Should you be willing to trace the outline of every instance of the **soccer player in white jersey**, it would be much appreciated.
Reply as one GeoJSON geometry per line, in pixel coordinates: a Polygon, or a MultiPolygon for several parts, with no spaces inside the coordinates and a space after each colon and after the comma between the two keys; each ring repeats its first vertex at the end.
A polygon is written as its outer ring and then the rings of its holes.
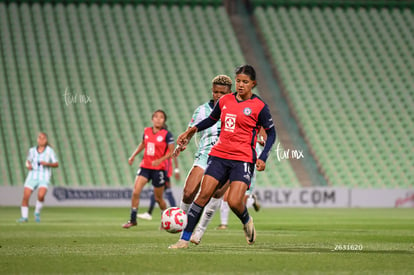
{"type": "Polygon", "coordinates": [[[36,222],[40,222],[40,214],[48,188],[52,174],[52,168],[58,168],[58,160],[54,151],[48,142],[48,138],[46,133],[40,132],[37,138],[37,146],[30,148],[26,162],[26,166],[29,171],[28,175],[25,181],[23,198],[21,206],[21,217],[17,222],[23,223],[28,221],[29,201],[32,192],[38,188],[38,198],[36,202],[34,214],[36,222]]]}
{"type": "MultiPolygon", "coordinates": [[[[211,149],[218,139],[221,127],[220,123],[216,123],[214,126],[199,133],[200,138],[197,152],[196,152],[193,166],[188,175],[184,187],[182,200],[180,204],[180,208],[187,212],[189,208],[200,188],[201,181],[207,166],[208,155],[211,149]]],[[[213,99],[206,103],[197,107],[188,126],[191,127],[195,125],[209,116],[214,106],[220,97],[231,92],[231,88],[232,82],[231,78],[225,75],[217,75],[212,81],[212,95],[213,99]]]]}

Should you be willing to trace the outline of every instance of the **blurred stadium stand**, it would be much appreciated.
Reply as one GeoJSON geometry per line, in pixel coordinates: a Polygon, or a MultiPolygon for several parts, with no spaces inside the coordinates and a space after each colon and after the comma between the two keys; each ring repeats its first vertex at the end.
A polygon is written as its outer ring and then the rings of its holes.
{"type": "MultiPolygon", "coordinates": [[[[58,186],[131,186],[141,157],[137,158],[132,168],[127,163],[128,157],[140,141],[144,126],[151,126],[151,113],[158,108],[165,109],[168,115],[168,126],[175,136],[185,130],[195,108],[210,98],[211,79],[218,74],[227,74],[233,76],[234,67],[245,62],[223,6],[207,5],[114,5],[43,3],[28,4],[0,3],[1,36],[0,77],[0,88],[2,100],[1,121],[1,150],[7,158],[1,158],[2,185],[22,185],[26,174],[24,162],[28,148],[35,145],[37,132],[41,130],[47,132],[60,160],[60,168],[55,170],[53,182],[58,186]],[[65,98],[65,94],[78,95],[76,103],[68,103],[69,97],[65,98]],[[81,94],[88,96],[92,101],[85,104],[79,102],[81,94]]],[[[278,162],[274,154],[268,166],[269,172],[259,174],[258,179],[263,186],[300,186],[288,162],[278,162]]],[[[191,166],[195,149],[194,143],[179,159],[183,178],[178,184],[182,185],[187,172],[191,166]]]]}
{"type": "Polygon", "coordinates": [[[414,16],[412,8],[405,6],[399,8],[384,6],[379,8],[371,6],[353,7],[305,7],[268,5],[256,7],[254,16],[258,23],[271,57],[277,68],[286,94],[308,143],[312,148],[323,173],[330,184],[336,186],[361,187],[412,187],[414,179],[413,175],[414,161],[413,155],[414,141],[414,16]]]}
{"type": "MultiPolygon", "coordinates": [[[[0,2],[0,87],[1,105],[0,149],[3,156],[0,160],[2,185],[22,185],[26,174],[24,162],[28,148],[35,145],[37,132],[45,131],[56,149],[61,167],[55,170],[53,181],[56,186],[131,186],[141,157],[130,167],[127,162],[128,157],[140,141],[143,128],[151,125],[151,113],[158,108],[167,110],[169,128],[175,136],[185,130],[194,109],[210,98],[210,80],[217,74],[233,75],[233,67],[246,62],[225,8],[229,1],[174,1],[170,0],[132,1],[57,1],[0,2]],[[69,104],[64,94],[77,95],[77,103],[69,104]],[[93,100],[86,104],[79,102],[81,94],[93,100]]],[[[252,14],[280,81],[280,85],[307,143],[328,183],[335,186],[364,187],[413,187],[414,113],[414,23],[413,10],[409,1],[385,1],[380,5],[367,1],[336,1],[337,5],[325,4],[329,1],[263,1],[250,1],[254,9],[252,14]]],[[[301,185],[289,161],[279,161],[274,152],[267,164],[267,172],[258,174],[258,186],[297,187],[301,185]]],[[[188,151],[179,158],[182,174],[181,186],[192,163],[195,146],[193,142],[188,151]]]]}

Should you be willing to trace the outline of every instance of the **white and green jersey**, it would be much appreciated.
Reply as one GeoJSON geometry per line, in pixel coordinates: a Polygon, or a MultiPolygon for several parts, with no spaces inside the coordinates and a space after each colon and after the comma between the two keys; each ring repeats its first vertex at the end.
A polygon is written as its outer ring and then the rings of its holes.
{"type": "MultiPolygon", "coordinates": [[[[213,146],[217,141],[220,133],[221,125],[220,119],[216,124],[209,128],[199,132],[196,134],[199,136],[199,140],[198,149],[195,155],[197,159],[197,157],[201,155],[208,155],[210,151],[213,146]]],[[[211,101],[201,105],[197,107],[188,126],[189,127],[195,126],[197,124],[208,117],[213,109],[214,107],[214,103],[212,99],[211,101]]]]}
{"type": "Polygon", "coordinates": [[[48,166],[44,166],[39,163],[42,161],[50,163],[54,163],[59,162],[54,151],[50,146],[46,146],[46,147],[42,153],[38,153],[37,147],[30,148],[27,159],[32,165],[32,170],[29,171],[27,178],[33,180],[37,180],[47,182],[49,182],[52,175],[52,168],[48,166]]]}

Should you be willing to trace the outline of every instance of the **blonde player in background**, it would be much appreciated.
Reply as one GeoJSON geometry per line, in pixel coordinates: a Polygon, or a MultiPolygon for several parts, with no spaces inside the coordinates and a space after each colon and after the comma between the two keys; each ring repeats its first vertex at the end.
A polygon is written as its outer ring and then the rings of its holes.
{"type": "Polygon", "coordinates": [[[30,148],[26,162],[26,166],[29,172],[24,185],[24,192],[21,207],[21,218],[16,222],[23,223],[28,222],[29,200],[32,192],[38,188],[38,198],[36,202],[34,214],[36,222],[40,222],[40,214],[48,188],[52,174],[52,168],[58,168],[58,160],[54,151],[48,142],[48,138],[46,133],[40,132],[37,138],[37,146],[30,148]]]}

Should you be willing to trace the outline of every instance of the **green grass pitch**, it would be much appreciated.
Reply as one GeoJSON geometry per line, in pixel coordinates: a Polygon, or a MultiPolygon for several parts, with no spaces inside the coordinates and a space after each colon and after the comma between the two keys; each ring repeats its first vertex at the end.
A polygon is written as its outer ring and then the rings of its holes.
{"type": "Polygon", "coordinates": [[[121,228],[121,224],[127,220],[129,213],[128,208],[50,208],[46,207],[42,214],[42,223],[36,224],[32,219],[26,224],[19,224],[15,222],[21,213],[18,207],[0,207],[0,274],[167,274],[321,274],[414,274],[414,209],[263,209],[258,212],[250,211],[254,217],[257,234],[256,243],[251,246],[247,245],[240,223],[232,213],[228,230],[220,231],[213,229],[220,223],[217,214],[199,246],[192,245],[186,250],[170,250],[166,247],[178,240],[179,235],[167,233],[159,230],[159,210],[154,211],[154,221],[139,221],[139,226],[127,230],[121,228]]]}

